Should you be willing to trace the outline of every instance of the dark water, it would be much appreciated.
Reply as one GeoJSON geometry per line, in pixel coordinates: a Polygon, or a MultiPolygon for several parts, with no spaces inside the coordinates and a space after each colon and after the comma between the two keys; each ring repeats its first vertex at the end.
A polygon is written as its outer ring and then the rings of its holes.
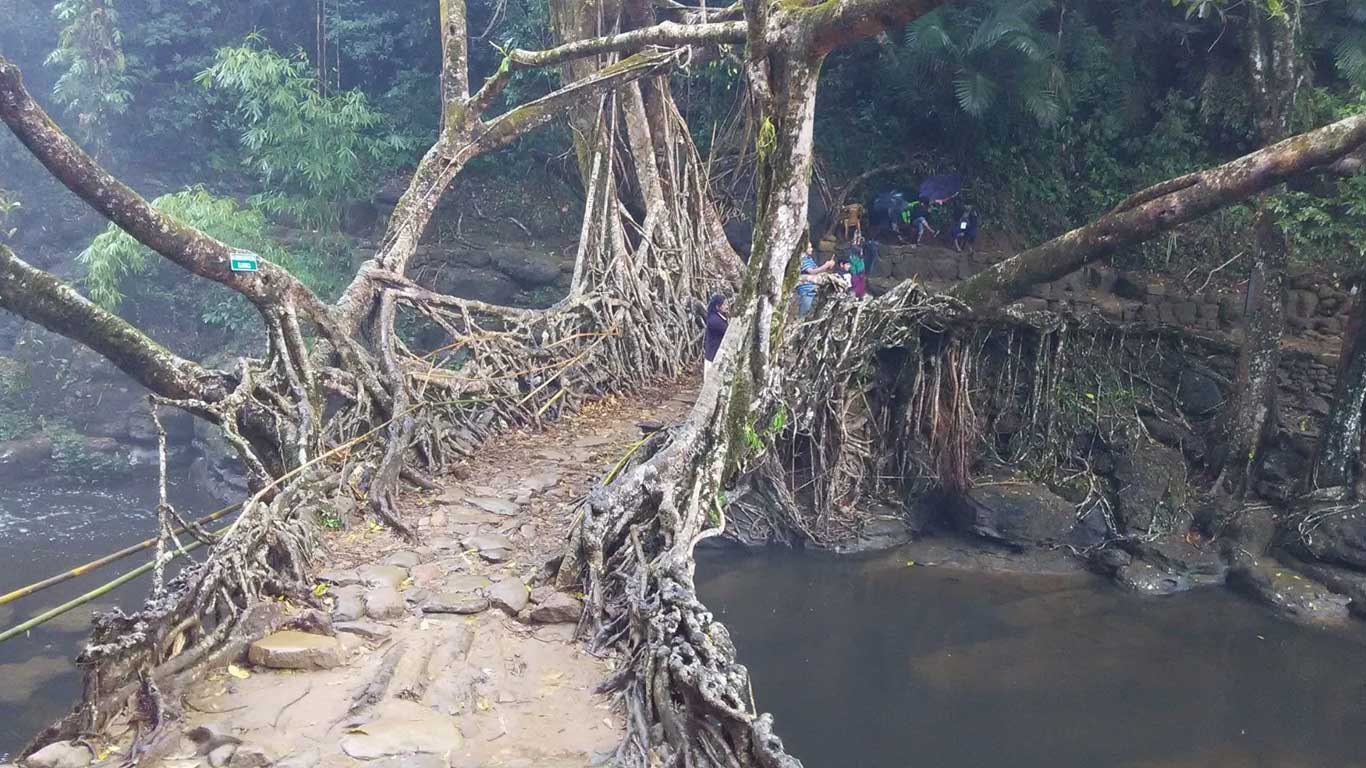
{"type": "Polygon", "coordinates": [[[1140,599],[1094,578],[997,575],[906,565],[905,554],[863,559],[770,552],[706,556],[698,565],[699,593],[730,629],[752,676],[758,708],[775,714],[778,733],[808,768],[1253,768],[1366,767],[1366,633],[1360,626],[1341,631],[1310,630],[1286,623],[1223,589],[1210,589],[1162,599],[1140,599]]]}
{"type": "MultiPolygon", "coordinates": [[[[35,486],[0,490],[0,595],[153,536],[155,534],[155,475],[151,474],[109,487],[35,486]]],[[[146,595],[150,581],[143,577],[31,631],[29,635],[0,643],[0,763],[38,730],[66,712],[79,693],[79,675],[71,662],[88,632],[91,609],[113,606],[136,607],[146,595]]],[[[140,553],[79,578],[0,607],[0,631],[92,589],[150,560],[151,552],[140,553]]],[[[172,487],[172,502],[185,514],[204,514],[221,506],[187,486],[172,487]]]]}

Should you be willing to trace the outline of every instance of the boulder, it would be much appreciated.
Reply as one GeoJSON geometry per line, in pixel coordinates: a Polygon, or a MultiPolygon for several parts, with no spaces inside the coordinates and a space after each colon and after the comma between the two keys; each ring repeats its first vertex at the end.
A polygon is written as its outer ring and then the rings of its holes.
{"type": "Polygon", "coordinates": [[[408,612],[404,599],[397,589],[387,585],[371,588],[365,595],[365,614],[372,619],[379,620],[390,620],[400,618],[408,612]]]}
{"type": "Polygon", "coordinates": [[[1317,523],[1295,546],[1314,559],[1324,562],[1366,571],[1366,504],[1358,504],[1339,511],[1330,510],[1320,515],[1317,523]]]}
{"type": "Polygon", "coordinates": [[[248,658],[252,664],[273,669],[285,669],[306,670],[335,668],[341,664],[341,647],[336,638],[291,630],[285,630],[268,636],[251,644],[248,650],[248,658]]]}
{"type": "Polygon", "coordinates": [[[93,762],[94,756],[87,746],[67,742],[55,742],[39,750],[20,762],[21,768],[84,768],[93,762]]]}
{"type": "Polygon", "coordinates": [[[1012,481],[998,484],[985,484],[972,489],[956,504],[952,514],[960,528],[968,532],[1015,547],[1023,547],[1064,541],[1077,523],[1074,506],[1039,484],[1012,481]]]}
{"type": "Polygon", "coordinates": [[[1271,558],[1257,558],[1250,562],[1242,564],[1230,574],[1230,584],[1275,609],[1287,618],[1298,623],[1316,626],[1339,626],[1348,623],[1351,598],[1337,594],[1271,558]]]}
{"type": "Polygon", "coordinates": [[[582,616],[583,606],[579,600],[561,592],[554,592],[532,608],[528,615],[528,620],[533,623],[540,624],[577,623],[582,616]]]}
{"type": "Polygon", "coordinates": [[[555,283],[561,275],[558,261],[542,254],[518,252],[501,252],[492,259],[494,268],[510,277],[522,286],[528,288],[535,288],[555,283]]]}
{"type": "Polygon", "coordinates": [[[527,606],[529,598],[527,587],[520,579],[508,578],[500,581],[493,585],[488,591],[489,602],[506,613],[514,616],[527,606]]]}
{"type": "Polygon", "coordinates": [[[1223,402],[1223,394],[1218,385],[1213,379],[1204,373],[1192,368],[1185,368],[1181,373],[1178,384],[1177,397],[1180,408],[1188,417],[1201,418],[1217,413],[1223,402]]]}
{"type": "Polygon", "coordinates": [[[1186,478],[1186,465],[1183,455],[1174,448],[1140,440],[1132,449],[1117,458],[1114,474],[1116,485],[1116,514],[1125,532],[1132,534],[1179,530],[1185,530],[1188,526],[1185,508],[1189,494],[1186,478]]]}

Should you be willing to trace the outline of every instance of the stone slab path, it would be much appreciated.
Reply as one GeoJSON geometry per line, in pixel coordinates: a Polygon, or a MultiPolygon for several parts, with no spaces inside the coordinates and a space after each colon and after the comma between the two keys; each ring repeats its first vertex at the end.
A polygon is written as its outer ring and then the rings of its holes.
{"type": "Polygon", "coordinates": [[[696,382],[685,381],[626,398],[604,400],[565,422],[540,431],[527,429],[493,440],[476,456],[454,468],[440,493],[408,497],[403,504],[408,521],[417,521],[423,544],[414,549],[363,521],[327,537],[327,565],[316,577],[331,606],[335,636],[283,631],[256,644],[242,663],[213,673],[186,699],[186,735],[176,752],[160,762],[164,767],[219,766],[341,767],[563,768],[604,764],[623,732],[620,714],[593,689],[612,671],[613,659],[591,657],[574,637],[582,606],[577,597],[533,585],[546,560],[559,553],[584,493],[642,436],[637,421],[675,423],[687,415],[696,382]]]}

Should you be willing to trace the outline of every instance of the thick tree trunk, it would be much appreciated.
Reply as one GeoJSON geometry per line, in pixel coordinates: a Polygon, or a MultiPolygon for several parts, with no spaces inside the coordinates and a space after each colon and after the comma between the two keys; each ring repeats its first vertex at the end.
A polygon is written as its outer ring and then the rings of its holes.
{"type": "MultiPolygon", "coordinates": [[[[1220,418],[1209,467],[1217,476],[1214,489],[1227,495],[1230,513],[1240,504],[1264,457],[1263,447],[1278,427],[1277,393],[1281,338],[1283,333],[1285,272],[1290,257],[1288,237],[1279,229],[1268,204],[1268,192],[1263,192],[1258,201],[1254,229],[1256,251],[1249,272],[1243,341],[1228,402],[1220,418]]],[[[1248,41],[1249,73],[1260,136],[1265,146],[1288,136],[1299,84],[1300,70],[1297,47],[1298,4],[1291,2],[1282,14],[1273,14],[1255,6],[1248,8],[1248,41]]]]}
{"type": "Polygon", "coordinates": [[[1363,408],[1366,404],[1366,300],[1361,285],[1353,286],[1352,307],[1343,337],[1334,394],[1329,413],[1321,429],[1308,491],[1331,491],[1336,496],[1344,496],[1351,492],[1360,498],[1361,494],[1357,487],[1363,478],[1361,470],[1363,426],[1363,408]]]}

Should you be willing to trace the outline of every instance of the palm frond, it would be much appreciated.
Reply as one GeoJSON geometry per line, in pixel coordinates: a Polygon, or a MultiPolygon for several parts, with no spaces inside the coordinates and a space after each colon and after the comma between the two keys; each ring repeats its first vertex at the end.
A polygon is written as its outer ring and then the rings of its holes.
{"type": "Polygon", "coordinates": [[[959,70],[953,81],[954,95],[960,107],[964,112],[974,117],[981,117],[989,111],[999,94],[1000,86],[984,73],[970,70],[959,70]]]}

